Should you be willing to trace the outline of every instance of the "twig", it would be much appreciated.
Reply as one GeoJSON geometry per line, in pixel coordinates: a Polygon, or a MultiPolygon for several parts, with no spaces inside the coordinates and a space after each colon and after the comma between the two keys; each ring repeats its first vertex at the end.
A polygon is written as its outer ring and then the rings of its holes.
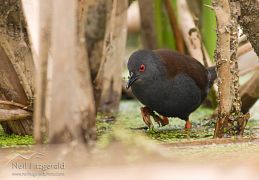
{"type": "Polygon", "coordinates": [[[239,57],[253,50],[252,46],[250,42],[247,43],[239,47],[237,53],[237,57],[239,57]]]}
{"type": "Polygon", "coordinates": [[[208,4],[203,4],[203,6],[209,8],[209,9],[214,11],[214,10],[213,6],[207,5],[208,4]]]}
{"type": "Polygon", "coordinates": [[[25,110],[21,109],[0,109],[0,122],[8,121],[19,120],[25,120],[32,117],[32,112],[29,112],[25,110]]]}
{"type": "Polygon", "coordinates": [[[254,71],[258,71],[259,69],[259,65],[251,67],[239,72],[239,76],[243,76],[249,73],[254,71]]]}
{"type": "Polygon", "coordinates": [[[28,111],[33,112],[33,108],[32,110],[29,106],[27,106],[14,102],[10,101],[6,101],[0,100],[0,105],[5,105],[14,106],[19,108],[23,110],[27,110],[28,111]]]}

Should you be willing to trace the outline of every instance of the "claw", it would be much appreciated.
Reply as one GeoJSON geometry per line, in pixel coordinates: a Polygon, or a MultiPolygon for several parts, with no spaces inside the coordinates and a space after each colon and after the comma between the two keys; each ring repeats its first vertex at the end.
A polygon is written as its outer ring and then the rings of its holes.
{"type": "Polygon", "coordinates": [[[163,116],[163,118],[162,118],[154,113],[152,110],[147,107],[142,107],[140,108],[142,116],[144,122],[149,128],[153,128],[154,127],[152,122],[150,118],[151,115],[155,121],[159,126],[160,128],[160,126],[164,126],[170,123],[169,122],[169,121],[167,117],[163,116]]]}
{"type": "Polygon", "coordinates": [[[151,115],[155,121],[159,126],[159,128],[162,124],[161,123],[161,118],[157,115],[153,113],[151,115]]]}
{"type": "Polygon", "coordinates": [[[140,108],[142,116],[144,122],[149,128],[153,128],[153,124],[150,118],[150,116],[152,112],[149,108],[146,107],[142,107],[140,108]]]}
{"type": "Polygon", "coordinates": [[[150,115],[154,118],[155,122],[157,122],[159,126],[160,128],[160,126],[164,126],[170,123],[169,122],[169,121],[167,117],[163,116],[163,118],[162,118],[154,113],[153,113],[150,115]]]}

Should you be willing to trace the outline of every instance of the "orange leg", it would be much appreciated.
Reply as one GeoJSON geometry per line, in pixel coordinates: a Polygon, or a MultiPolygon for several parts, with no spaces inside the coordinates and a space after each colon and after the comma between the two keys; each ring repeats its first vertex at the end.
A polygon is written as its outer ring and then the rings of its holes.
{"type": "Polygon", "coordinates": [[[192,125],[190,121],[188,120],[190,119],[186,120],[185,129],[188,130],[192,128],[192,125]]]}
{"type": "Polygon", "coordinates": [[[150,128],[154,127],[153,126],[152,122],[150,118],[150,116],[152,113],[152,111],[147,107],[142,107],[140,108],[143,120],[146,125],[150,128]]]}

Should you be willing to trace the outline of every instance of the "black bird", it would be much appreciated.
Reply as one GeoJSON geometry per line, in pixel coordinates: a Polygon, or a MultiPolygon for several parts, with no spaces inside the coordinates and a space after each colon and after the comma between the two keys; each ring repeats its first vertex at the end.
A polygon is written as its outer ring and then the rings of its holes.
{"type": "Polygon", "coordinates": [[[148,50],[138,50],[131,55],[128,62],[129,78],[127,88],[131,87],[133,93],[140,102],[146,106],[141,108],[142,118],[149,128],[154,126],[153,125],[150,119],[150,114],[158,124],[163,126],[169,123],[167,116],[168,117],[177,117],[186,121],[185,128],[189,129],[191,128],[191,124],[189,120],[189,115],[199,107],[207,96],[209,90],[217,76],[216,74],[215,67],[206,68],[198,61],[192,57],[180,54],[166,49],[148,50]],[[162,119],[159,115],[163,116],[162,119]],[[160,115],[155,114],[156,112],[160,115]]]}

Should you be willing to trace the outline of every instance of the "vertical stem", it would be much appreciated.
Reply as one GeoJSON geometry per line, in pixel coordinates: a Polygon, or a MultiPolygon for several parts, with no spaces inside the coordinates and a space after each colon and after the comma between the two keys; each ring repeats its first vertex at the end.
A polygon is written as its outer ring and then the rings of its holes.
{"type": "Polygon", "coordinates": [[[184,48],[184,43],[181,31],[180,31],[176,16],[176,15],[173,8],[172,2],[169,0],[164,0],[165,7],[168,14],[168,15],[170,22],[171,27],[173,32],[174,32],[174,38],[176,42],[176,47],[177,51],[184,54],[185,49],[184,48]]]}
{"type": "Polygon", "coordinates": [[[141,21],[141,31],[142,41],[145,48],[153,49],[157,49],[158,47],[157,35],[154,18],[155,16],[155,1],[145,0],[139,0],[140,13],[141,21]]]}
{"type": "Polygon", "coordinates": [[[52,143],[67,143],[73,141],[76,143],[90,143],[93,138],[95,138],[95,111],[91,80],[90,79],[90,70],[86,53],[84,33],[84,26],[80,23],[85,23],[80,11],[84,11],[84,7],[85,1],[71,0],[55,0],[53,3],[53,13],[51,41],[52,53],[53,60],[52,83],[50,91],[50,104],[51,110],[49,124],[49,141],[52,143]]]}
{"type": "Polygon", "coordinates": [[[215,30],[216,26],[216,21],[215,14],[212,10],[207,7],[203,6],[206,4],[207,5],[211,5],[212,0],[202,0],[202,4],[204,4],[202,7],[202,15],[201,19],[202,23],[202,31],[201,29],[202,35],[202,39],[204,43],[209,55],[211,59],[213,59],[213,55],[215,51],[216,45],[216,34],[215,30]]]}
{"type": "Polygon", "coordinates": [[[238,25],[237,21],[238,17],[240,14],[240,4],[235,1],[237,0],[230,0],[231,18],[231,33],[230,44],[231,54],[230,61],[231,65],[232,81],[233,82],[232,87],[233,99],[233,103],[232,112],[235,112],[235,114],[239,114],[241,109],[241,102],[239,90],[240,86],[239,85],[238,63],[237,58],[238,38],[238,25]]]}
{"type": "Polygon", "coordinates": [[[105,63],[103,67],[104,69],[102,77],[102,92],[98,110],[102,112],[109,113],[116,113],[118,112],[121,94],[121,90],[122,84],[121,77],[123,70],[123,62],[122,60],[124,56],[126,46],[127,28],[126,20],[127,16],[127,12],[126,10],[128,6],[128,0],[113,0],[113,8],[111,17],[109,23],[109,28],[107,28],[109,35],[109,40],[108,38],[109,43],[107,47],[110,51],[106,51],[104,55],[106,59],[105,63]]]}
{"type": "Polygon", "coordinates": [[[217,24],[217,48],[215,53],[215,57],[218,74],[218,118],[217,122],[214,137],[222,137],[224,132],[223,126],[225,122],[225,118],[229,115],[232,107],[232,99],[231,88],[232,76],[230,70],[230,8],[228,0],[213,0],[213,6],[216,14],[217,24]]]}
{"type": "Polygon", "coordinates": [[[36,67],[37,67],[36,71],[35,94],[35,102],[34,109],[35,107],[34,118],[34,138],[37,144],[38,143],[43,143],[43,139],[46,134],[46,113],[45,109],[46,105],[46,101],[47,81],[47,64],[48,60],[49,40],[49,31],[51,18],[50,18],[52,3],[50,0],[47,0],[43,1],[39,1],[39,10],[40,8],[39,14],[40,12],[39,19],[40,23],[39,32],[39,40],[40,44],[39,51],[39,56],[36,67]]]}
{"type": "Polygon", "coordinates": [[[219,82],[218,81],[219,89],[219,97],[218,118],[215,131],[214,137],[223,137],[224,134],[233,135],[243,135],[244,129],[246,125],[249,118],[249,114],[241,114],[241,103],[239,91],[239,82],[238,67],[237,58],[238,36],[237,20],[240,13],[240,7],[239,3],[235,0],[230,0],[230,2],[227,0],[221,0],[217,1],[215,0],[213,4],[216,13],[217,21],[217,33],[218,37],[217,42],[217,51],[215,57],[217,63],[219,82]]]}

